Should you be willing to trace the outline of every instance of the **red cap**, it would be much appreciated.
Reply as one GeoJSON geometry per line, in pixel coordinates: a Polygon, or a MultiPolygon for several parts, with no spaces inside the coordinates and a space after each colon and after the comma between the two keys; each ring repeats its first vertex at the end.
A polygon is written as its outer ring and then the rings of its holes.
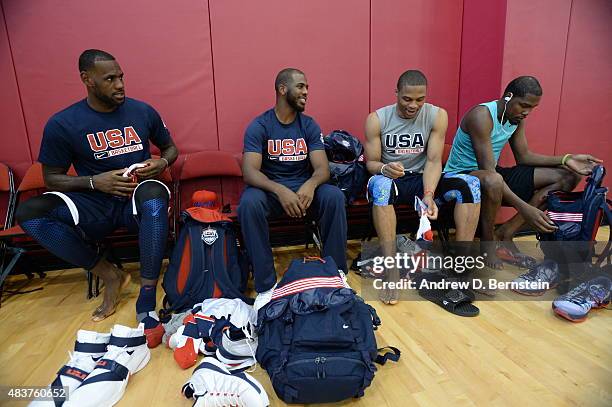
{"type": "Polygon", "coordinates": [[[217,198],[217,194],[215,192],[206,190],[195,191],[192,195],[192,207],[201,207],[206,208],[212,210],[220,210],[220,205],[217,198]]]}

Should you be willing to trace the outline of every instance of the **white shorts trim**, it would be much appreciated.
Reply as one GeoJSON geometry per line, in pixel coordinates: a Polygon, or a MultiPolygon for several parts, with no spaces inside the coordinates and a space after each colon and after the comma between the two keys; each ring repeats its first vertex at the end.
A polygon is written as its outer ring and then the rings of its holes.
{"type": "Polygon", "coordinates": [[[69,209],[73,219],[75,226],[78,225],[79,221],[79,214],[76,206],[72,200],[65,194],[61,192],[53,191],[49,191],[51,192],[46,192],[43,194],[52,194],[58,196],[65,202],[69,209]]]}
{"type": "Polygon", "coordinates": [[[146,180],[139,183],[133,192],[132,197],[132,213],[133,215],[137,215],[137,209],[135,199],[136,192],[140,186],[146,183],[147,182],[155,182],[160,184],[165,188],[168,193],[168,197],[170,201],[171,197],[171,193],[168,187],[162,182],[158,180],[152,179],[148,179],[150,180],[146,180]]]}

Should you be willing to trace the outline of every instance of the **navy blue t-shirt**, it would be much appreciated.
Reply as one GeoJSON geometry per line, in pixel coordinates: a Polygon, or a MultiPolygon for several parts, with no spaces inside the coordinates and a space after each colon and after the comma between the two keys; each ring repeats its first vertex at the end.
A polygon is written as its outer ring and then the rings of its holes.
{"type": "Polygon", "coordinates": [[[79,176],[93,175],[113,170],[121,169],[150,158],[150,139],[155,145],[164,146],[170,142],[170,135],[158,113],[146,103],[126,97],[124,102],[115,111],[106,113],[93,110],[84,99],[53,115],[45,126],[38,160],[43,164],[53,167],[69,168],[72,163],[79,176]]]}
{"type": "Polygon", "coordinates": [[[253,152],[262,154],[262,162],[261,171],[271,180],[291,188],[302,184],[312,176],[312,170],[308,156],[308,152],[316,150],[323,150],[322,134],[319,126],[312,118],[298,112],[296,118],[291,124],[282,124],[276,116],[274,109],[270,109],[254,119],[247,128],[244,138],[244,152],[253,152]]]}

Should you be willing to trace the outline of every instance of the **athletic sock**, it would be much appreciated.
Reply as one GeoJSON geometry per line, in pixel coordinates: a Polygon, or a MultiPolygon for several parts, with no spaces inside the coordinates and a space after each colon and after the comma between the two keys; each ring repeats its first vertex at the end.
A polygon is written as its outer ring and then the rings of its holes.
{"type": "MultiPolygon", "coordinates": [[[[140,289],[139,296],[136,303],[136,310],[137,314],[146,313],[150,311],[154,311],[156,307],[156,285],[143,285],[140,289]]],[[[145,328],[149,328],[148,327],[145,323],[145,328]]]]}
{"type": "Polygon", "coordinates": [[[137,317],[138,321],[144,323],[145,333],[147,339],[147,343],[150,348],[154,348],[161,343],[164,332],[163,327],[155,310],[156,304],[156,285],[146,285],[141,287],[138,299],[137,298],[136,307],[137,317]]]}

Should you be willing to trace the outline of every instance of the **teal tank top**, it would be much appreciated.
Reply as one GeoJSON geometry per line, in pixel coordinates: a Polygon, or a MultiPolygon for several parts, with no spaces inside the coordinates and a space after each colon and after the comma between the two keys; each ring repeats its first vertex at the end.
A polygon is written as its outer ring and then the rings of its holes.
{"type": "MultiPolygon", "coordinates": [[[[479,169],[472,143],[470,136],[465,132],[459,126],[453,141],[452,147],[449,158],[443,172],[456,172],[473,171],[479,169]]],[[[497,101],[489,102],[480,104],[487,107],[489,111],[494,124],[491,133],[491,142],[495,162],[497,163],[502,150],[518,126],[512,125],[507,121],[503,126],[499,121],[497,117],[497,101]]]]}

